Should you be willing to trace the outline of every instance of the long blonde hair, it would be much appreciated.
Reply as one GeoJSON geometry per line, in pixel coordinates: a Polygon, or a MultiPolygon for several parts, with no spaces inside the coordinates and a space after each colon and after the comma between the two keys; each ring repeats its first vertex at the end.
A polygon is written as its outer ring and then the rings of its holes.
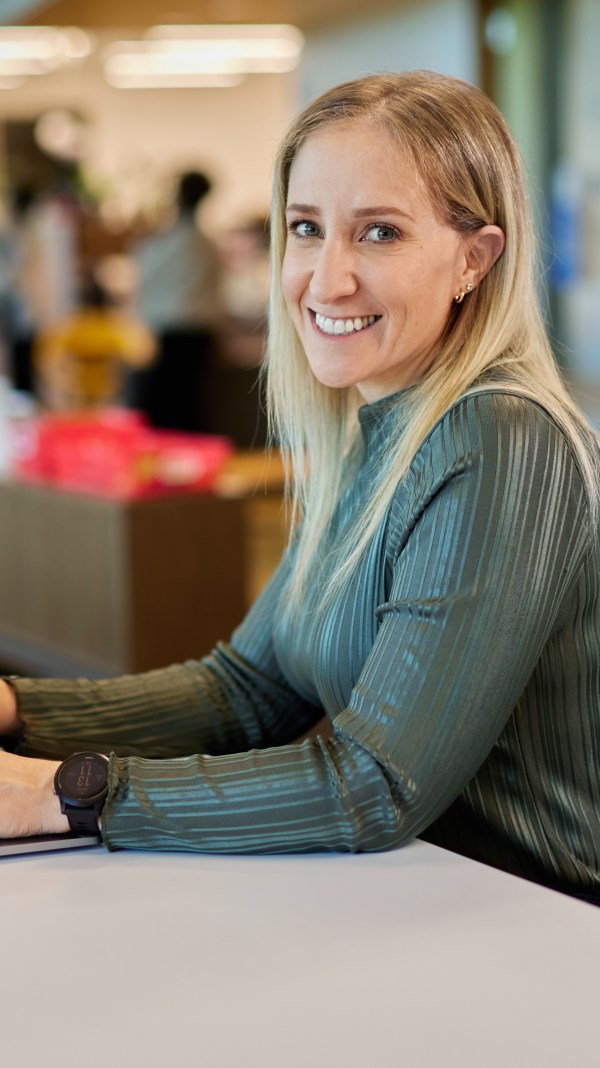
{"type": "Polygon", "coordinates": [[[541,315],[534,271],[534,242],[526,189],[519,153],[502,115],[486,95],[470,83],[425,71],[373,75],[335,87],[311,102],[292,124],[279,149],[275,166],[271,222],[272,276],[268,348],[265,369],[272,434],[289,459],[289,488],[294,518],[301,518],[290,593],[292,603],[299,597],[341,491],[346,461],[358,434],[357,410],[363,402],[356,387],[338,390],[320,384],[313,375],[285,305],[280,279],[286,240],[285,212],[291,168],[300,148],[314,131],[341,120],[367,119],[378,124],[413,161],[440,220],[467,235],[490,223],[499,226],[507,237],[504,253],[461,305],[451,309],[436,361],[409,394],[410,416],[406,429],[390,436],[380,476],[365,507],[364,521],[342,553],[329,590],[337,588],[352,572],[381,521],[398,481],[404,476],[424,439],[447,409],[484,377],[541,403],[571,441],[596,516],[599,494],[598,462],[590,428],[569,395],[554,360],[541,315]]]}

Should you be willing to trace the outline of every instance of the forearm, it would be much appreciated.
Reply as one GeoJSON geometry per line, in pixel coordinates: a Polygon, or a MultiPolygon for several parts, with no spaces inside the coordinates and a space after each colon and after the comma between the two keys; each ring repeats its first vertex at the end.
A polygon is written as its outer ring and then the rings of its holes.
{"type": "Polygon", "coordinates": [[[153,761],[130,758],[111,760],[109,795],[103,813],[102,831],[105,843],[110,849],[180,850],[219,853],[254,853],[380,850],[390,848],[416,833],[410,805],[401,805],[382,768],[365,751],[345,740],[319,738],[273,749],[216,757],[193,756],[177,761],[153,761]]]}
{"type": "Polygon", "coordinates": [[[193,685],[192,673],[183,664],[138,675],[103,680],[19,679],[14,682],[20,716],[24,726],[23,753],[63,756],[68,751],[84,748],[161,756],[176,755],[198,748],[202,751],[210,740],[210,721],[202,727],[198,696],[193,685]]]}
{"type": "Polygon", "coordinates": [[[136,675],[99,681],[18,679],[14,682],[20,718],[24,726],[24,742],[20,751],[26,755],[61,756],[81,748],[149,757],[178,757],[197,752],[212,753],[234,752],[290,740],[312,725],[322,712],[308,705],[281,683],[262,675],[225,645],[203,660],[136,675]]]}

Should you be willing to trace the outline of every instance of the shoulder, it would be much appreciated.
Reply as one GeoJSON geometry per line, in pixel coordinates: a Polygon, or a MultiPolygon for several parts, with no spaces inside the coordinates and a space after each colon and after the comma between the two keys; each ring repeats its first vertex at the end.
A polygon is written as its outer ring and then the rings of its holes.
{"type": "Polygon", "coordinates": [[[471,391],[452,404],[434,426],[417,451],[406,475],[396,485],[387,524],[388,543],[391,552],[397,556],[408,535],[427,514],[444,516],[443,524],[453,524],[461,514],[470,529],[514,528],[519,524],[525,529],[537,529],[536,515],[554,527],[569,527],[586,547],[591,532],[589,500],[571,442],[549,411],[536,401],[514,391],[494,387],[471,391]]]}
{"type": "Polygon", "coordinates": [[[518,391],[500,387],[487,387],[470,391],[451,405],[431,430],[415,454],[401,492],[409,494],[413,507],[422,507],[451,481],[468,479],[473,485],[492,493],[502,492],[506,499],[520,498],[523,493],[540,495],[540,499],[559,496],[577,511],[585,508],[586,492],[572,441],[553,415],[541,403],[518,391]]]}
{"type": "Polygon", "coordinates": [[[557,419],[542,403],[519,391],[500,387],[487,387],[470,391],[453,403],[432,429],[416,454],[415,461],[423,454],[435,456],[442,465],[460,464],[468,459],[471,463],[492,459],[508,451],[530,456],[551,453],[562,456],[575,465],[572,443],[557,419]]]}

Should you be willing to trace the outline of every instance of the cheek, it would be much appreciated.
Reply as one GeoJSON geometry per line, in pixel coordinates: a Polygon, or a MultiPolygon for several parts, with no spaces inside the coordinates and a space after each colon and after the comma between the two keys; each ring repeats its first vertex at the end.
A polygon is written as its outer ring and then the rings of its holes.
{"type": "Polygon", "coordinates": [[[456,290],[452,288],[453,284],[453,279],[457,272],[443,264],[433,270],[424,268],[415,280],[409,302],[412,306],[415,316],[421,321],[424,327],[428,322],[433,329],[444,325],[450,314],[452,305],[452,298],[456,290]]]}

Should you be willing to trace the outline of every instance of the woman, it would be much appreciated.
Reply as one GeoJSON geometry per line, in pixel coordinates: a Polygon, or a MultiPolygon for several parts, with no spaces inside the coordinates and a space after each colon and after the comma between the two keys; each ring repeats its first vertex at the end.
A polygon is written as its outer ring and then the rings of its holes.
{"type": "MultiPolygon", "coordinates": [[[[79,749],[112,751],[101,832],[107,847],[230,851],[380,850],[398,846],[416,835],[550,886],[591,897],[600,892],[598,580],[598,452],[595,440],[561,383],[545,336],[535,295],[525,191],[516,149],[497,109],[476,88],[447,77],[421,72],[373,76],[333,89],[307,107],[284,139],[277,161],[273,210],[274,279],[267,375],[274,427],[292,462],[296,525],[283,563],[232,639],[201,661],[100,683],[16,680],[4,690],[3,731],[20,737],[23,756],[63,757],[79,749]],[[332,736],[293,742],[326,712],[332,736]]],[[[1,760],[0,833],[63,829],[66,823],[51,789],[57,763],[6,755],[1,760]]]]}

